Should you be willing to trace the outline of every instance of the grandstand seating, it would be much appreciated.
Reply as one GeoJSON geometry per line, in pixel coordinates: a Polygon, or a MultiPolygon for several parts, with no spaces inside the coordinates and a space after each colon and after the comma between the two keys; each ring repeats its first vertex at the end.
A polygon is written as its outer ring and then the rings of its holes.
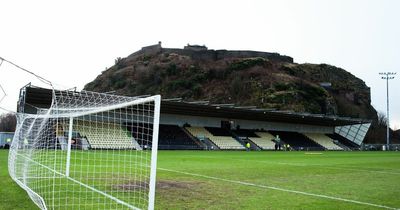
{"type": "Polygon", "coordinates": [[[160,124],[159,127],[159,149],[201,149],[201,147],[191,138],[178,126],[176,125],[168,125],[160,124]]]}
{"type": "Polygon", "coordinates": [[[204,137],[209,139],[210,140],[221,149],[235,149],[233,150],[241,149],[245,149],[243,145],[242,145],[229,134],[229,131],[225,130],[221,128],[217,128],[207,127],[207,129],[202,127],[187,127],[186,129],[194,136],[200,138],[204,137]]]}
{"type": "Polygon", "coordinates": [[[234,132],[237,136],[244,137],[259,137],[253,130],[245,129],[237,129],[239,130],[234,130],[234,132]]]}
{"type": "Polygon", "coordinates": [[[204,137],[208,137],[206,136],[208,133],[209,137],[211,135],[213,135],[207,131],[204,127],[186,127],[185,129],[194,136],[200,139],[204,137]]]}
{"type": "Polygon", "coordinates": [[[359,149],[360,146],[343,137],[338,134],[334,133],[335,134],[325,134],[330,138],[336,140],[342,144],[350,149],[359,149]]]}
{"type": "MultiPolygon", "coordinates": [[[[79,121],[74,124],[74,131],[79,132],[81,136],[86,136],[90,144],[92,149],[136,149],[140,150],[151,146],[151,142],[144,142],[143,135],[151,135],[152,129],[147,126],[127,125],[122,126],[118,124],[112,123],[88,121],[79,121]]],[[[278,134],[282,141],[291,145],[291,147],[297,150],[301,150],[305,149],[312,150],[321,150],[325,148],[329,150],[344,150],[332,141],[336,140],[348,147],[353,148],[359,146],[336,134],[322,134],[308,133],[302,134],[294,132],[272,131],[266,132],[256,131],[245,129],[240,129],[233,131],[237,136],[247,138],[263,150],[270,150],[274,149],[275,144],[272,140],[278,134]]],[[[180,127],[176,125],[166,125],[160,124],[159,137],[159,149],[202,149],[201,145],[197,143],[180,127]]],[[[212,127],[189,127],[185,128],[195,137],[203,137],[207,138],[213,143],[221,149],[245,149],[245,147],[232,137],[231,133],[227,129],[212,127]]]]}
{"type": "Polygon", "coordinates": [[[208,130],[206,131],[209,131],[212,135],[217,136],[231,136],[231,133],[227,130],[222,128],[212,127],[206,127],[204,128],[208,130]]]}
{"type": "Polygon", "coordinates": [[[255,134],[259,137],[249,137],[250,140],[253,141],[256,145],[265,150],[270,150],[274,149],[276,143],[271,140],[274,139],[274,136],[267,132],[255,132],[255,134]]]}
{"type": "Polygon", "coordinates": [[[324,134],[318,133],[304,133],[305,136],[319,144],[329,150],[342,150],[344,149],[340,147],[333,142],[333,139],[330,138],[324,134]]]}
{"type": "Polygon", "coordinates": [[[81,136],[86,136],[90,144],[92,149],[135,149],[139,150],[143,149],[140,146],[131,135],[129,131],[125,127],[118,124],[112,123],[99,122],[91,121],[79,121],[74,124],[74,129],[79,132],[81,136]]]}
{"type": "Polygon", "coordinates": [[[234,130],[233,133],[237,135],[239,137],[243,139],[248,139],[254,143],[255,145],[264,150],[270,150],[274,149],[275,143],[271,140],[274,139],[274,136],[273,136],[267,132],[255,132],[254,130],[244,129],[237,129],[239,130],[234,130]]]}
{"type": "Polygon", "coordinates": [[[272,131],[268,131],[274,136],[279,135],[281,140],[286,144],[290,144],[291,148],[293,148],[296,150],[324,150],[324,148],[320,145],[301,134],[296,132],[273,131],[272,131]]]}
{"type": "Polygon", "coordinates": [[[240,138],[244,140],[244,141],[249,140],[252,142],[261,149],[266,150],[271,150],[275,148],[275,142],[272,141],[273,138],[274,140],[274,136],[273,136],[267,132],[255,132],[254,130],[244,129],[237,129],[239,130],[235,130],[232,132],[240,138]]]}
{"type": "Polygon", "coordinates": [[[131,124],[126,124],[126,126],[128,130],[132,135],[134,138],[142,148],[146,149],[147,147],[151,147],[152,143],[152,139],[149,139],[148,136],[151,135],[152,135],[152,128],[148,127],[150,126],[144,123],[132,123],[134,124],[129,123],[131,124]]]}

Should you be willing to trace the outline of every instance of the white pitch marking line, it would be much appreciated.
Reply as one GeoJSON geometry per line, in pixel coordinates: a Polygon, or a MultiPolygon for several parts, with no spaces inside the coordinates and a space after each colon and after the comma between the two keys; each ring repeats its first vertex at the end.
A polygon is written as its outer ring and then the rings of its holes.
{"type": "Polygon", "coordinates": [[[263,162],[279,164],[284,165],[298,166],[301,167],[315,166],[323,168],[334,169],[347,170],[365,172],[376,173],[389,174],[400,175],[400,173],[398,172],[387,171],[367,170],[369,169],[355,168],[343,167],[333,166],[318,164],[312,164],[294,163],[277,162],[267,161],[255,161],[258,162],[263,162]]]}
{"type": "MultiPolygon", "coordinates": [[[[345,170],[356,171],[373,173],[390,174],[396,175],[400,175],[400,172],[388,171],[387,171],[384,169],[380,169],[380,171],[376,170],[371,170],[364,168],[354,168],[344,167],[340,167],[333,165],[332,166],[328,165],[316,164],[296,163],[288,163],[284,162],[268,161],[252,160],[242,159],[236,159],[234,160],[241,161],[248,161],[264,163],[269,163],[281,165],[289,165],[291,166],[302,167],[317,166],[323,168],[336,169],[345,170]]],[[[222,158],[217,158],[210,156],[202,156],[202,158],[220,159],[222,158]]]]}
{"type": "MultiPolygon", "coordinates": [[[[89,189],[98,193],[115,201],[116,202],[126,206],[132,209],[138,210],[140,209],[127,203],[115,197],[97,189],[81,182],[70,177],[68,177],[61,173],[53,169],[34,160],[29,157],[25,156],[26,155],[16,154],[43,167],[55,173],[64,177],[65,178],[78,184],[89,189]]],[[[22,188],[28,189],[33,192],[35,192],[29,188],[26,184],[21,182],[21,183],[24,187],[22,188]]],[[[40,196],[37,196],[42,200],[44,199],[40,196]]],[[[20,181],[18,180],[14,179],[17,181],[20,181]]]]}
{"type": "Polygon", "coordinates": [[[380,171],[364,169],[356,168],[339,167],[333,166],[323,166],[321,167],[336,169],[345,170],[356,171],[365,172],[376,173],[389,174],[400,175],[400,173],[396,172],[386,171],[380,171]]]}
{"type": "Polygon", "coordinates": [[[294,190],[287,189],[276,187],[257,184],[246,182],[233,180],[222,178],[204,175],[180,171],[169,169],[162,168],[158,167],[159,170],[183,174],[193,176],[216,180],[221,181],[238,184],[249,186],[252,186],[262,188],[275,190],[293,193],[299,194],[316,197],[323,198],[340,201],[370,206],[381,208],[389,209],[398,210],[398,208],[391,207],[377,204],[370,203],[359,201],[348,199],[338,197],[330,196],[319,194],[305,192],[294,190]]]}
{"type": "Polygon", "coordinates": [[[389,174],[400,175],[400,173],[398,172],[386,171],[382,171],[372,170],[360,168],[355,168],[343,167],[333,166],[318,164],[312,164],[294,163],[277,162],[267,161],[257,161],[255,162],[271,163],[284,165],[288,165],[302,167],[315,166],[323,168],[336,169],[345,170],[358,171],[363,172],[378,173],[389,174]]]}

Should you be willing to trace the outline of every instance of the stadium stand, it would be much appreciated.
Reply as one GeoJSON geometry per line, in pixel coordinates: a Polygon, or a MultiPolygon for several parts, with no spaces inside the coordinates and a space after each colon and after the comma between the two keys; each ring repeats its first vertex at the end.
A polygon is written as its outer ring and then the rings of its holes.
{"type": "Polygon", "coordinates": [[[142,148],[134,138],[132,138],[131,134],[125,127],[118,124],[110,123],[98,122],[90,121],[80,121],[75,124],[75,130],[80,133],[81,136],[86,136],[90,144],[92,149],[134,149],[141,150],[142,148]]]}
{"type": "Polygon", "coordinates": [[[194,136],[198,138],[200,138],[204,137],[209,139],[210,140],[217,146],[221,149],[238,150],[244,149],[246,148],[242,145],[230,135],[229,131],[225,130],[221,128],[207,127],[208,128],[200,127],[187,127],[186,129],[194,136]]]}
{"type": "Polygon", "coordinates": [[[259,137],[253,130],[243,129],[238,129],[233,131],[237,136],[244,137],[259,137]]]}
{"type": "Polygon", "coordinates": [[[258,146],[264,150],[273,150],[276,143],[271,140],[274,139],[274,136],[267,132],[256,132],[255,134],[260,137],[249,137],[250,140],[254,142],[258,146]]]}
{"type": "Polygon", "coordinates": [[[330,138],[324,134],[318,133],[304,133],[305,136],[314,141],[320,145],[324,147],[328,150],[342,150],[344,149],[340,147],[333,142],[333,139],[330,138]]]}
{"type": "Polygon", "coordinates": [[[152,129],[147,125],[143,123],[128,123],[124,126],[126,126],[128,131],[130,132],[133,137],[141,147],[141,148],[145,149],[151,147],[152,143],[151,140],[149,141],[144,140],[149,138],[145,138],[145,135],[151,135],[152,131],[152,129]]]}
{"type": "MultiPolygon", "coordinates": [[[[219,147],[213,142],[218,142],[218,138],[223,138],[221,143],[227,141],[227,145],[233,144],[243,149],[246,142],[246,137],[255,146],[261,149],[274,149],[275,143],[270,141],[276,136],[274,130],[289,130],[299,132],[313,132],[321,126],[334,129],[336,133],[342,132],[341,136],[337,134],[327,134],[327,136],[334,140],[333,143],[346,150],[355,149],[360,149],[360,145],[351,141],[357,140],[360,144],[364,138],[363,134],[368,131],[371,121],[367,119],[354,119],[350,118],[325,116],[291,112],[279,112],[272,110],[231,106],[217,106],[206,101],[185,102],[178,98],[174,99],[164,99],[162,102],[161,115],[165,122],[176,122],[176,124],[186,123],[190,126],[191,123],[201,127],[204,138],[204,127],[208,126],[217,125],[223,122],[228,122],[232,118],[240,120],[246,120],[246,123],[240,125],[249,129],[247,130],[237,127],[239,131],[232,131],[219,128],[208,127],[209,138],[195,140],[196,134],[189,133],[188,129],[180,127],[187,135],[201,147],[205,149],[218,149],[219,147]],[[257,133],[252,128],[262,128],[271,130],[272,138],[267,132],[257,133]],[[298,129],[296,125],[306,125],[312,129],[298,129]],[[198,120],[193,116],[202,116],[198,120]],[[350,136],[342,135],[345,131],[350,136]],[[275,123],[281,124],[275,128],[275,123]]],[[[40,110],[44,110],[51,107],[53,99],[53,93],[51,89],[36,87],[29,84],[20,89],[20,97],[18,103],[18,112],[22,112],[32,114],[37,114],[40,110]]],[[[134,121],[127,121],[122,127],[126,126],[138,144],[136,147],[134,141],[130,144],[126,147],[144,148],[153,146],[150,138],[142,138],[152,134],[151,125],[134,121]]],[[[293,149],[324,149],[324,147],[318,144],[318,140],[314,141],[299,133],[295,134],[288,132],[283,132],[279,134],[283,143],[289,143],[293,149]],[[286,135],[283,133],[290,133],[286,135]]],[[[77,131],[89,138],[90,143],[94,142],[93,148],[103,147],[108,148],[108,146],[103,144],[99,134],[91,133],[93,134],[77,131]]],[[[160,145],[170,143],[172,148],[176,148],[177,144],[192,144],[187,142],[179,143],[171,140],[166,133],[160,140],[160,145]]],[[[56,141],[51,142],[39,142],[44,148],[55,147],[56,141]]],[[[120,128],[116,128],[117,132],[124,132],[120,128]]],[[[238,125],[240,124],[234,121],[233,125],[238,125]]],[[[60,91],[62,92],[69,93],[68,91],[60,91]]]]}
{"type": "Polygon", "coordinates": [[[206,136],[205,137],[204,133],[209,132],[202,127],[185,127],[185,130],[191,135],[195,138],[201,141],[202,142],[206,150],[216,150],[220,149],[219,147],[206,136]]]}
{"type": "Polygon", "coordinates": [[[281,140],[286,144],[290,144],[291,148],[295,149],[296,150],[324,150],[324,148],[320,145],[301,134],[296,132],[273,131],[272,131],[268,131],[274,136],[279,135],[281,140]]]}
{"type": "Polygon", "coordinates": [[[206,127],[204,128],[213,135],[216,136],[227,136],[231,137],[231,133],[226,129],[214,127],[206,127]]]}
{"type": "Polygon", "coordinates": [[[356,150],[360,148],[360,146],[343,137],[338,134],[334,133],[335,134],[326,134],[328,137],[337,141],[341,144],[347,147],[352,150],[356,150]]]}
{"type": "Polygon", "coordinates": [[[160,124],[159,127],[159,143],[158,148],[161,149],[202,149],[200,145],[195,142],[191,137],[182,130],[182,128],[176,125],[168,125],[160,124]]]}
{"type": "Polygon", "coordinates": [[[271,140],[274,139],[274,136],[273,136],[267,132],[256,131],[247,129],[236,129],[238,130],[234,130],[233,133],[243,139],[247,140],[247,139],[254,143],[256,146],[263,150],[270,150],[274,149],[275,143],[271,140]]]}

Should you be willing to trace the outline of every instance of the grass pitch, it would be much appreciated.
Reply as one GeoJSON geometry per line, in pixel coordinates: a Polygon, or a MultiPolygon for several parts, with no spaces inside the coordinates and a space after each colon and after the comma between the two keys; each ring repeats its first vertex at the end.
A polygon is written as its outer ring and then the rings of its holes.
{"type": "MultiPolygon", "coordinates": [[[[300,152],[274,152],[194,151],[159,151],[158,163],[156,199],[156,209],[386,209],[396,209],[400,207],[400,152],[323,152],[319,154],[300,152]]],[[[9,179],[7,168],[7,160],[8,150],[0,150],[0,209],[37,209],[25,192],[9,179]]]]}

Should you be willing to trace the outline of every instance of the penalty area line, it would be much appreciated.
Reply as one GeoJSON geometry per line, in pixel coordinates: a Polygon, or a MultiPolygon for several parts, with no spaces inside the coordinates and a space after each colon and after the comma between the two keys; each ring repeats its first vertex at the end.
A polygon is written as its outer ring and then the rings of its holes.
{"type": "Polygon", "coordinates": [[[319,194],[305,192],[301,191],[293,190],[277,187],[258,184],[247,182],[233,180],[222,178],[205,175],[175,170],[163,168],[156,168],[159,170],[165,171],[182,174],[210,179],[227,182],[231,183],[244,185],[249,186],[280,191],[298,194],[315,197],[328,199],[333,200],[346,202],[375,207],[387,209],[391,209],[395,210],[399,208],[396,208],[382,205],[371,203],[354,200],[337,197],[319,194]]]}
{"type": "MultiPolygon", "coordinates": [[[[104,196],[118,203],[126,206],[130,208],[131,209],[138,210],[140,209],[136,207],[109,194],[97,189],[94,187],[90,186],[63,174],[45,165],[34,160],[27,156],[19,154],[15,154],[22,157],[32,162],[37,164],[42,167],[57,174],[62,176],[68,180],[69,180],[76,183],[77,184],[87,188],[104,196]]],[[[26,183],[22,183],[19,179],[13,178],[15,181],[19,182],[21,187],[30,191],[34,193],[43,201],[43,205],[44,203],[44,202],[43,198],[31,189],[30,188],[26,183]]],[[[56,178],[60,178],[58,177],[55,177],[52,179],[56,178]]]]}

